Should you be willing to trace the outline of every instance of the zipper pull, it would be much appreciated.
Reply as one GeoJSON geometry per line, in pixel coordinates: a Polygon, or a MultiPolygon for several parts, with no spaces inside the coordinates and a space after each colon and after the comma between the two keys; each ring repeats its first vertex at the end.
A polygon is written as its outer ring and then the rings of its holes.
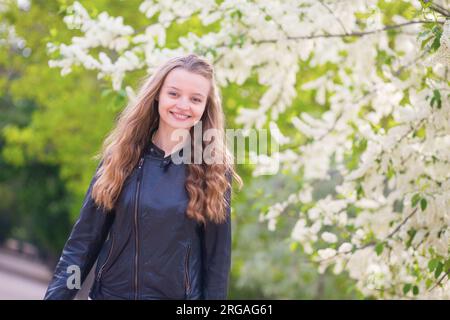
{"type": "Polygon", "coordinates": [[[144,157],[141,157],[139,163],[138,168],[138,172],[139,170],[137,177],[137,182],[140,183],[141,178],[141,174],[142,170],[141,169],[144,161],[144,157]]]}

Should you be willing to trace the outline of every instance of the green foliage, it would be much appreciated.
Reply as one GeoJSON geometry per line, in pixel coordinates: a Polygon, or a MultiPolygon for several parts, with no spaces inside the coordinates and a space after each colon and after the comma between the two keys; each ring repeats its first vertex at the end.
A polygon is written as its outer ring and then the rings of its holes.
{"type": "MultiPolygon", "coordinates": [[[[0,157],[0,192],[2,196],[0,203],[0,243],[10,237],[35,244],[39,249],[43,258],[48,258],[50,263],[57,258],[57,254],[65,242],[70,226],[68,205],[70,201],[63,182],[59,178],[58,167],[35,161],[20,162],[20,166],[6,162],[4,157],[0,157]]],[[[8,96],[4,96],[0,104],[0,130],[5,129],[7,124],[16,128],[25,127],[31,119],[31,115],[35,110],[36,106],[29,101],[21,100],[15,106],[8,96]]],[[[0,135],[0,151],[4,145],[4,140],[0,135]]],[[[16,148],[16,149],[19,153],[21,148],[16,148]]]]}
{"type": "Polygon", "coordinates": [[[430,272],[433,272],[437,267],[439,263],[439,260],[435,258],[433,259],[431,259],[428,263],[428,267],[430,272]]]}
{"type": "Polygon", "coordinates": [[[403,293],[406,295],[411,289],[412,285],[409,283],[408,283],[404,285],[403,288],[403,293]]]}
{"type": "Polygon", "coordinates": [[[323,274],[318,274],[316,266],[301,249],[298,243],[289,239],[292,224],[298,216],[298,208],[294,207],[288,209],[286,213],[286,219],[279,219],[276,232],[270,232],[265,224],[258,223],[258,213],[265,210],[279,197],[287,197],[290,192],[296,191],[301,183],[298,179],[287,180],[281,175],[257,177],[244,176],[245,192],[237,194],[233,200],[233,226],[234,234],[233,239],[232,274],[230,294],[230,299],[355,299],[360,298],[353,281],[349,279],[347,274],[334,275],[330,269],[323,274]]]}
{"type": "Polygon", "coordinates": [[[439,90],[438,89],[434,89],[436,90],[433,90],[433,96],[430,102],[430,104],[433,108],[434,104],[436,104],[436,106],[439,110],[441,108],[442,104],[441,95],[439,90]]]}
{"type": "Polygon", "coordinates": [[[422,198],[420,202],[422,212],[423,210],[424,212],[427,206],[427,200],[424,198],[422,198]]]}
{"type": "Polygon", "coordinates": [[[51,34],[68,39],[69,35],[62,23],[61,16],[57,13],[58,7],[54,2],[34,2],[29,12],[13,11],[7,15],[7,21],[14,24],[17,34],[26,40],[26,44],[31,50],[32,54],[26,57],[13,50],[0,50],[0,90],[0,134],[1,142],[0,154],[1,172],[5,173],[0,180],[0,188],[7,191],[8,201],[2,201],[0,216],[2,238],[13,237],[34,243],[45,256],[57,258],[70,230],[71,225],[79,213],[81,202],[96,165],[92,158],[97,151],[108,129],[112,126],[115,113],[108,109],[108,99],[100,97],[100,85],[93,74],[74,73],[62,78],[57,70],[48,68],[48,57],[46,53],[46,40],[51,34]]]}
{"type": "Polygon", "coordinates": [[[412,207],[416,207],[416,206],[420,200],[421,198],[420,194],[415,194],[412,199],[412,207]]]}
{"type": "Polygon", "coordinates": [[[427,8],[432,4],[432,0],[420,0],[420,2],[423,8],[427,8]]]}
{"type": "Polygon", "coordinates": [[[381,255],[381,254],[383,251],[385,244],[385,242],[381,242],[377,243],[375,247],[375,251],[378,256],[381,255]]]}

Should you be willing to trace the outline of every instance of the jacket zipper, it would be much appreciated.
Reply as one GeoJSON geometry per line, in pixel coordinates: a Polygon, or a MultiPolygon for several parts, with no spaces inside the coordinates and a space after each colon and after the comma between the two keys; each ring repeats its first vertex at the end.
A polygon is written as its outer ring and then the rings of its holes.
{"type": "Polygon", "coordinates": [[[144,161],[144,157],[142,157],[139,162],[139,166],[138,168],[139,170],[137,178],[137,184],[135,198],[135,204],[134,208],[135,210],[134,214],[135,238],[135,275],[134,279],[135,289],[135,300],[139,299],[138,298],[138,267],[139,245],[138,223],[138,199],[140,190],[141,170],[144,161]]]}
{"type": "Polygon", "coordinates": [[[190,245],[188,245],[185,260],[185,282],[186,294],[189,294],[190,290],[190,282],[189,269],[189,265],[190,249],[191,249],[190,245]]]}
{"type": "Polygon", "coordinates": [[[97,281],[101,281],[100,280],[105,267],[107,264],[112,254],[114,245],[114,237],[112,232],[111,234],[111,246],[106,259],[104,263],[101,267],[100,269],[97,277],[97,281]]]}

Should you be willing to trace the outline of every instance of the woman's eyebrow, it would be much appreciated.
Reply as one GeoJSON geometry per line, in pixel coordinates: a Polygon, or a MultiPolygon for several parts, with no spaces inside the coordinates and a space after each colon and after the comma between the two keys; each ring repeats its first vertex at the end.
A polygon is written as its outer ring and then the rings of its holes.
{"type": "MultiPolygon", "coordinates": [[[[168,86],[168,88],[172,88],[177,90],[181,90],[180,89],[174,86],[168,86]]],[[[203,94],[199,93],[194,93],[194,95],[199,95],[203,97],[205,97],[203,94]]]]}

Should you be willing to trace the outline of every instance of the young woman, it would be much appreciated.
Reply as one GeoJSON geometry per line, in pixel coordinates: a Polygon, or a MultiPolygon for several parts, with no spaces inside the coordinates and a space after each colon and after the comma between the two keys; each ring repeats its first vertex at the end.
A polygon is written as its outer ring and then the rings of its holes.
{"type": "Polygon", "coordinates": [[[73,299],[79,288],[76,283],[82,284],[96,261],[95,280],[89,295],[89,299],[226,299],[231,261],[231,223],[230,210],[232,177],[242,186],[242,181],[235,171],[232,156],[226,147],[224,129],[224,116],[212,65],[204,59],[192,54],[187,56],[170,59],[145,81],[135,99],[128,104],[118,119],[116,127],[104,142],[98,167],[85,196],[79,217],[66,243],[44,299],[73,299]],[[203,139],[207,130],[213,131],[214,137],[207,140],[203,139]],[[195,131],[202,130],[200,137],[195,131]],[[205,150],[214,150],[208,155],[205,150]]]}

